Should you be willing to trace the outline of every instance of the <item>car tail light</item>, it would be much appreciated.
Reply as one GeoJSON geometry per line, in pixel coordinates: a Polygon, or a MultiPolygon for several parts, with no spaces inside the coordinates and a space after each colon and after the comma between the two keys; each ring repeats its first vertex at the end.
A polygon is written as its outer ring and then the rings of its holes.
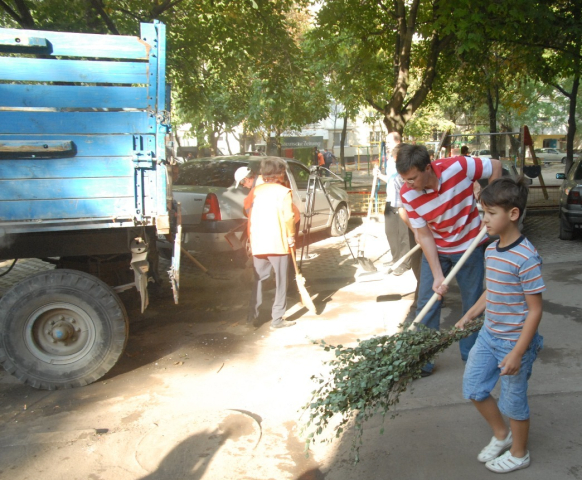
{"type": "Polygon", "coordinates": [[[573,190],[571,190],[568,195],[567,203],[570,204],[575,204],[579,205],[582,204],[582,198],[579,191],[573,190]]]}
{"type": "Polygon", "coordinates": [[[217,196],[211,193],[207,195],[203,209],[201,220],[209,220],[214,221],[221,220],[221,215],[220,208],[217,196]]]}

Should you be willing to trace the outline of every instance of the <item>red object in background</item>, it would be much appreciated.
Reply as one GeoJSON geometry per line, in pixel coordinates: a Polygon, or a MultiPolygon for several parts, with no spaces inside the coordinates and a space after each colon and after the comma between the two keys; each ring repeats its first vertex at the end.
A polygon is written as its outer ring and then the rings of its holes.
{"type": "Polygon", "coordinates": [[[582,199],[580,194],[578,191],[572,190],[569,194],[567,200],[567,204],[575,204],[579,205],[582,204],[582,199]]]}
{"type": "Polygon", "coordinates": [[[207,195],[203,209],[201,220],[220,221],[221,219],[221,215],[219,203],[216,195],[212,193],[207,195]]]}
{"type": "Polygon", "coordinates": [[[527,146],[533,146],[533,140],[530,134],[529,130],[530,129],[526,126],[523,127],[524,141],[524,145],[527,146]]]}

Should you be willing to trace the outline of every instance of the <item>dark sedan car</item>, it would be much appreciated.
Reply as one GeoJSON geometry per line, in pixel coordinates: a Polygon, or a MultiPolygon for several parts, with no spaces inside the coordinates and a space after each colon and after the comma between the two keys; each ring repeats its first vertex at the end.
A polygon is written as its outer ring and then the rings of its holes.
{"type": "Polygon", "coordinates": [[[574,229],[582,225],[582,159],[578,159],[572,166],[567,174],[561,173],[556,174],[556,178],[564,180],[560,189],[559,209],[560,223],[560,230],[559,235],[561,240],[572,240],[574,235],[574,229]]]}

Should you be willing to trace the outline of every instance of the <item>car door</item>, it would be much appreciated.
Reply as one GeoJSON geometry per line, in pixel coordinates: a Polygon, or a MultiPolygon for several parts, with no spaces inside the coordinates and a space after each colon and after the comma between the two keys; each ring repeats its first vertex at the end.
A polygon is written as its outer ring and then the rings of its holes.
{"type": "Polygon", "coordinates": [[[550,162],[558,162],[563,159],[562,158],[560,155],[560,152],[554,148],[548,148],[548,157],[547,157],[550,162]]]}
{"type": "MultiPolygon", "coordinates": [[[[291,186],[298,196],[301,204],[302,223],[306,207],[307,193],[307,189],[309,180],[310,172],[306,167],[298,163],[292,162],[287,162],[288,170],[291,174],[291,186]]],[[[315,214],[312,218],[312,228],[320,228],[328,224],[330,215],[332,213],[324,192],[321,189],[320,181],[316,181],[314,212],[315,214]]]]}

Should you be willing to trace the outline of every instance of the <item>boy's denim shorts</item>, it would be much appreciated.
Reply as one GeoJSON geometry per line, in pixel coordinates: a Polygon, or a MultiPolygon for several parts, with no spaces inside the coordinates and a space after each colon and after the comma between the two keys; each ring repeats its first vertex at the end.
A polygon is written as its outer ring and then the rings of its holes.
{"type": "Polygon", "coordinates": [[[489,397],[497,382],[501,377],[501,391],[498,406],[502,414],[514,420],[529,420],[529,408],[527,398],[528,379],[531,375],[533,363],[543,346],[543,337],[536,333],[522,360],[519,372],[515,375],[500,376],[501,371],[498,365],[515,346],[515,342],[500,339],[492,335],[487,328],[483,327],[480,332],[476,341],[469,354],[463,378],[463,398],[473,400],[482,401],[489,397]]]}

